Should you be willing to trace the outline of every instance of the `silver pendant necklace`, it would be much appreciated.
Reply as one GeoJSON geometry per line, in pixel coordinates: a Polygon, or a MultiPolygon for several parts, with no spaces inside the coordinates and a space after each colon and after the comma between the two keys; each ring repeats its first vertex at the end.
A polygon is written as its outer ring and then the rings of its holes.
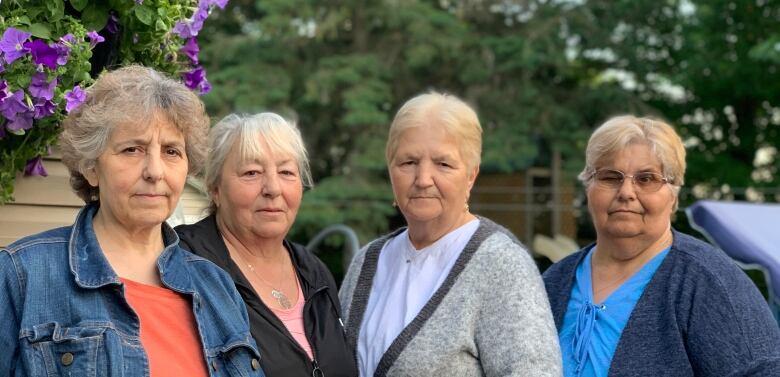
{"type": "MultiPolygon", "coordinates": [[[[238,252],[239,256],[256,277],[264,284],[271,288],[271,294],[277,301],[279,305],[284,309],[288,309],[292,308],[291,302],[287,296],[279,289],[275,288],[273,284],[271,284],[260,276],[252,265],[238,252]]],[[[281,282],[280,284],[277,286],[281,286],[281,282]]]]}

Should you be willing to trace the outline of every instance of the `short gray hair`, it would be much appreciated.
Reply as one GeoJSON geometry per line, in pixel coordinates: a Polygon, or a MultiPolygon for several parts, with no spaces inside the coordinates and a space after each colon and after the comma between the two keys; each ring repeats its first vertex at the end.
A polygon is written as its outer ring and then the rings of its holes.
{"type": "Polygon", "coordinates": [[[459,151],[469,170],[478,167],[481,161],[482,141],[482,129],[476,112],[467,104],[456,96],[438,92],[433,91],[419,95],[407,101],[397,112],[390,128],[385,153],[388,165],[395,156],[398,147],[399,137],[404,130],[416,127],[426,127],[432,125],[431,119],[435,120],[437,125],[443,126],[447,132],[455,136],[458,141],[459,151]]]}
{"type": "Polygon", "coordinates": [[[88,203],[96,200],[100,188],[91,186],[85,177],[86,172],[94,167],[98,158],[105,150],[114,129],[118,126],[144,126],[151,123],[156,117],[163,116],[175,126],[185,137],[185,150],[188,161],[188,174],[195,175],[202,169],[206,154],[206,145],[209,121],[203,104],[197,96],[182,84],[150,68],[134,65],[111,71],[103,72],[91,87],[86,90],[87,100],[67,116],[63,123],[63,130],[59,138],[59,147],[63,155],[62,160],[69,170],[71,186],[79,197],[88,203]]]}
{"type": "Polygon", "coordinates": [[[270,153],[292,156],[297,163],[303,187],[312,187],[313,183],[306,149],[299,130],[295,124],[274,113],[265,112],[260,114],[250,115],[232,114],[225,117],[212,128],[209,134],[209,157],[206,165],[205,182],[211,201],[210,208],[212,214],[216,209],[213,199],[213,195],[220,183],[222,169],[231,151],[236,147],[240,161],[249,161],[263,156],[263,149],[260,143],[261,139],[267,143],[270,153]]]}
{"type": "MultiPolygon", "coordinates": [[[[578,177],[587,188],[592,182],[593,176],[604,159],[632,144],[644,144],[649,145],[662,165],[662,174],[669,179],[674,195],[678,196],[680,188],[684,183],[684,178],[686,167],[686,152],[681,139],[672,126],[662,121],[645,117],[641,118],[631,115],[624,115],[611,118],[596,129],[591,136],[586,147],[586,159],[584,168],[578,177]]],[[[673,210],[677,209],[676,203],[673,210]]]]}

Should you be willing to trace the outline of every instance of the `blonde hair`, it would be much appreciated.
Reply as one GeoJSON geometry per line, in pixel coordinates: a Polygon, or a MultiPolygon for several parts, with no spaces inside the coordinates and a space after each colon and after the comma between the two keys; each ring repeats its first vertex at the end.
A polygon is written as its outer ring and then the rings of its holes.
{"type": "MultiPolygon", "coordinates": [[[[590,185],[594,174],[604,159],[632,144],[648,144],[662,166],[662,174],[667,178],[676,198],[683,183],[686,167],[686,152],[681,139],[672,126],[662,121],[649,118],[641,118],[630,115],[624,115],[611,118],[596,129],[590,137],[586,150],[586,159],[584,168],[578,177],[586,187],[590,185]]],[[[673,209],[677,210],[677,200],[673,209]]]]}
{"type": "Polygon", "coordinates": [[[206,166],[205,182],[211,201],[210,209],[212,213],[216,210],[213,195],[221,181],[221,174],[223,166],[232,150],[237,147],[239,161],[250,161],[262,157],[266,153],[286,155],[292,156],[297,163],[303,186],[309,188],[313,185],[307,152],[299,130],[295,124],[274,113],[266,112],[253,115],[245,115],[231,114],[219,121],[211,130],[209,134],[210,153],[206,166]],[[265,151],[260,141],[266,142],[269,150],[265,151]]]}
{"type": "Polygon", "coordinates": [[[68,115],[63,123],[63,130],[59,137],[59,146],[63,155],[62,160],[70,172],[70,184],[78,196],[88,203],[99,197],[99,187],[92,187],[85,177],[87,171],[95,167],[98,158],[104,151],[116,126],[127,127],[143,127],[162,117],[171,122],[185,137],[185,151],[188,161],[188,174],[195,175],[201,170],[207,152],[206,145],[209,121],[203,104],[197,96],[182,84],[150,68],[137,65],[131,65],[112,71],[103,72],[91,87],[86,89],[87,97],[86,101],[68,115]]]}
{"type": "Polygon", "coordinates": [[[435,125],[443,126],[447,132],[455,136],[459,144],[459,151],[469,170],[478,167],[481,161],[482,139],[482,128],[476,113],[470,106],[455,96],[432,91],[431,92],[419,95],[407,101],[398,111],[390,127],[385,154],[388,165],[394,159],[398,146],[399,137],[404,130],[415,127],[429,127],[435,125]]]}

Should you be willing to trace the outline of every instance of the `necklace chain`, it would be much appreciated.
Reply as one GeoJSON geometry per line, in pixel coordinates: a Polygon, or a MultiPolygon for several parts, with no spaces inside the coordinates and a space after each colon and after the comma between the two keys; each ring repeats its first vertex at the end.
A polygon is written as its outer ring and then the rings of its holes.
{"type": "MultiPolygon", "coordinates": [[[[237,250],[237,254],[239,257],[259,280],[266,285],[271,288],[271,294],[277,301],[280,306],[284,309],[289,309],[293,307],[288,297],[282,292],[280,288],[278,289],[273,285],[259,275],[254,267],[242,256],[240,251],[237,250]]],[[[282,265],[282,272],[284,268],[282,265]]],[[[281,286],[281,282],[280,284],[276,286],[281,286]]],[[[282,277],[283,282],[284,277],[282,277]]]]}

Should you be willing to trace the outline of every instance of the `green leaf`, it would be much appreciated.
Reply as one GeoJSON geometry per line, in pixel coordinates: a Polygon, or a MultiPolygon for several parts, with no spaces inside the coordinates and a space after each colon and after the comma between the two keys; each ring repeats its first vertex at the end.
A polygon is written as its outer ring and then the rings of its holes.
{"type": "Polygon", "coordinates": [[[87,0],[70,0],[72,7],[78,11],[83,11],[89,1],[87,0]]]}
{"type": "Polygon", "coordinates": [[[18,18],[18,22],[21,24],[26,25],[30,25],[31,23],[31,22],[28,16],[19,16],[18,18]]]}
{"type": "Polygon", "coordinates": [[[94,30],[102,30],[105,26],[108,20],[109,15],[109,11],[103,3],[99,2],[89,7],[85,8],[82,14],[82,19],[85,29],[89,31],[94,30]]]}
{"type": "Polygon", "coordinates": [[[38,38],[45,39],[51,39],[51,33],[49,28],[46,24],[40,23],[36,23],[29,26],[28,30],[32,35],[38,38]]]}
{"type": "Polygon", "coordinates": [[[143,5],[139,5],[134,8],[134,12],[137,18],[143,23],[147,25],[152,25],[154,15],[154,11],[147,6],[143,5]]]}
{"type": "Polygon", "coordinates": [[[167,17],[168,12],[166,8],[162,7],[158,7],[160,8],[157,8],[157,12],[160,17],[167,17]]]}
{"type": "Polygon", "coordinates": [[[156,23],[155,24],[155,29],[158,31],[164,31],[168,30],[168,28],[165,23],[162,19],[157,19],[156,23]]]}
{"type": "Polygon", "coordinates": [[[63,0],[50,0],[46,2],[47,9],[49,10],[51,17],[49,17],[49,21],[55,21],[60,19],[64,16],[64,12],[65,8],[63,0]]]}

